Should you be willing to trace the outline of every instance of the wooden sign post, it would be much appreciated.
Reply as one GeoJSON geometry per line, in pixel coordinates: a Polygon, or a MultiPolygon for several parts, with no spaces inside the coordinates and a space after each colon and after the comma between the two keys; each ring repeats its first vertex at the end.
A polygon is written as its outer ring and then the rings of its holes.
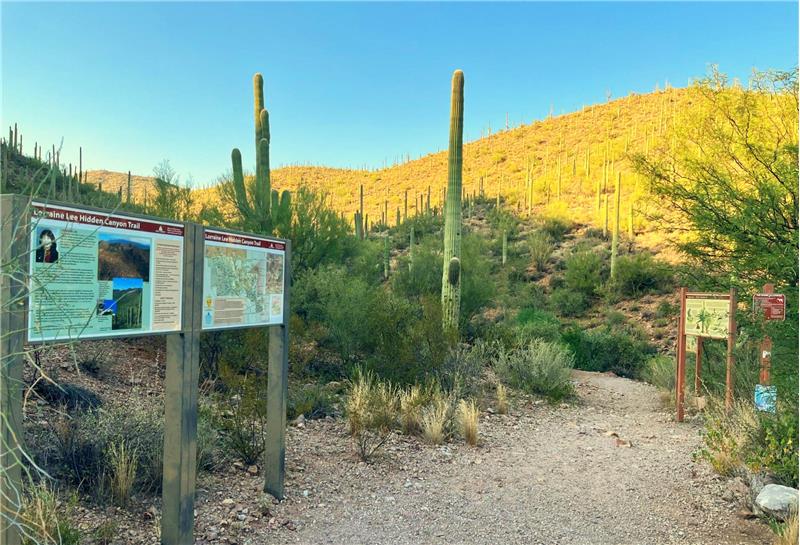
{"type": "Polygon", "coordinates": [[[288,330],[290,274],[290,241],[203,227],[199,225],[63,203],[33,201],[16,195],[0,195],[0,245],[4,275],[0,276],[0,410],[0,545],[19,545],[21,534],[18,521],[23,489],[21,468],[24,455],[22,418],[23,358],[24,343],[69,342],[102,338],[167,335],[161,538],[162,545],[191,545],[193,541],[197,441],[197,414],[200,340],[201,330],[271,326],[269,346],[268,424],[265,463],[265,490],[282,499],[285,473],[285,427],[288,380],[288,330]],[[252,273],[236,278],[237,285],[218,288],[211,278],[230,278],[230,267],[252,273]],[[127,260],[129,275],[119,275],[114,265],[121,259],[127,260]]]}
{"type": "Polygon", "coordinates": [[[734,352],[736,333],[736,317],[737,295],[734,287],[728,294],[702,293],[691,293],[685,288],[679,288],[680,308],[676,373],[676,421],[683,421],[685,410],[685,368],[687,347],[686,342],[687,334],[696,338],[695,353],[695,395],[701,390],[701,367],[703,338],[720,339],[727,339],[725,403],[728,410],[732,407],[733,397],[733,368],[735,360],[734,352]]]}

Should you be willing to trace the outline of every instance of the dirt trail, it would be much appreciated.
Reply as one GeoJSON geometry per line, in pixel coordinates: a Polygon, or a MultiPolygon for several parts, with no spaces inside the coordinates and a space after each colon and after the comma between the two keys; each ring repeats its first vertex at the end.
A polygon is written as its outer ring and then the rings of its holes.
{"type": "Polygon", "coordinates": [[[288,500],[271,507],[272,516],[284,521],[273,531],[256,531],[238,543],[378,544],[461,543],[488,544],[583,544],[602,545],[699,544],[707,545],[768,544],[772,538],[766,525],[737,517],[738,504],[721,499],[728,487],[724,481],[714,476],[706,463],[691,461],[700,440],[696,424],[676,424],[659,403],[656,389],[646,384],[601,374],[574,372],[580,400],[566,407],[529,403],[508,416],[484,414],[481,421],[482,446],[473,449],[461,444],[433,448],[400,435],[391,441],[383,458],[371,466],[355,461],[342,422],[310,422],[305,429],[291,429],[288,441],[288,500]],[[620,441],[630,442],[632,446],[618,446],[620,441]]]}

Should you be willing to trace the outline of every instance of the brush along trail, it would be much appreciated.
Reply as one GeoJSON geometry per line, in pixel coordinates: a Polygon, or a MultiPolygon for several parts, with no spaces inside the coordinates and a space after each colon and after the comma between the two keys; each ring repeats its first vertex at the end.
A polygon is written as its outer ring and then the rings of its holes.
{"type": "Polygon", "coordinates": [[[431,447],[418,439],[395,434],[373,464],[361,463],[354,454],[343,420],[310,421],[289,430],[287,450],[287,499],[258,507],[261,478],[233,468],[227,474],[210,477],[199,485],[207,491],[198,500],[198,543],[281,544],[417,544],[424,543],[624,545],[699,544],[707,545],[770,544],[770,529],[740,515],[742,498],[731,492],[731,483],[713,473],[706,462],[692,460],[692,453],[700,446],[699,425],[692,423],[677,424],[660,402],[657,390],[650,385],[610,375],[575,371],[577,398],[568,404],[553,405],[519,398],[508,416],[483,412],[480,421],[480,444],[476,449],[460,442],[431,447]]]}

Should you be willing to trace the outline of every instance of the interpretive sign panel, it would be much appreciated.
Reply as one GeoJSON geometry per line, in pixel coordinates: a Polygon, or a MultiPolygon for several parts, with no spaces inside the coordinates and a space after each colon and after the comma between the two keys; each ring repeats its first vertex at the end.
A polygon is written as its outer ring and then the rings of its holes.
{"type": "Polygon", "coordinates": [[[28,317],[28,340],[33,342],[71,339],[156,334],[179,331],[182,323],[184,225],[109,212],[102,212],[33,201],[31,213],[30,275],[28,317]]]}
{"type": "Polygon", "coordinates": [[[785,321],[785,295],[781,294],[762,293],[753,295],[753,307],[756,313],[763,315],[764,320],[769,321],[785,321]]]}
{"type": "Polygon", "coordinates": [[[728,338],[728,334],[730,311],[730,299],[726,296],[706,296],[702,294],[687,294],[685,305],[685,334],[711,338],[723,339],[728,338]]]}
{"type": "Polygon", "coordinates": [[[203,330],[283,324],[284,316],[285,243],[279,240],[206,228],[204,238],[203,317],[203,330]]]}

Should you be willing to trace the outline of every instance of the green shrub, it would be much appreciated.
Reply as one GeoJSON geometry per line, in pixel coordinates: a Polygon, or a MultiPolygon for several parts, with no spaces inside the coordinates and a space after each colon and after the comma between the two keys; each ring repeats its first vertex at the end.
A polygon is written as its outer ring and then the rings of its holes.
{"type": "Polygon", "coordinates": [[[517,321],[519,325],[517,328],[519,338],[525,342],[536,338],[552,342],[559,340],[561,324],[559,320],[552,314],[546,311],[532,308],[522,308],[517,315],[517,321]]]}
{"type": "Polygon", "coordinates": [[[574,389],[570,379],[570,372],[573,367],[574,359],[571,353],[560,344],[547,342],[536,339],[521,347],[508,350],[504,349],[499,351],[495,364],[495,369],[502,380],[511,386],[532,393],[542,395],[552,400],[559,400],[572,394],[574,389]]]}
{"type": "Polygon", "coordinates": [[[750,460],[750,465],[757,469],[762,466],[778,478],[781,484],[796,488],[798,484],[798,413],[794,410],[783,410],[777,415],[762,414],[761,418],[763,433],[763,440],[750,460]]]}
{"type": "Polygon", "coordinates": [[[438,370],[435,376],[439,384],[447,391],[454,391],[458,397],[472,397],[477,395],[483,376],[484,370],[491,362],[494,356],[496,348],[493,343],[478,340],[472,345],[458,345],[450,351],[443,364],[438,370]]]}
{"type": "Polygon", "coordinates": [[[672,274],[668,266],[655,260],[650,254],[642,253],[619,257],[617,261],[617,276],[613,287],[624,295],[635,297],[647,293],[661,293],[672,287],[672,274]]]}
{"type": "Polygon", "coordinates": [[[376,452],[385,444],[398,421],[399,396],[397,390],[388,383],[379,382],[372,373],[358,371],[355,376],[346,401],[346,414],[350,434],[353,439],[357,453],[362,460],[369,461],[376,452]]]}
{"type": "Polygon", "coordinates": [[[549,261],[554,249],[551,236],[542,231],[534,231],[529,235],[527,240],[531,261],[536,268],[536,270],[540,272],[544,271],[549,261]]]}
{"type": "Polygon", "coordinates": [[[675,359],[665,355],[656,355],[647,360],[641,372],[641,378],[657,387],[667,391],[671,392],[675,389],[676,369],[676,364],[675,359]]]}
{"type": "Polygon", "coordinates": [[[553,291],[550,296],[550,304],[552,309],[561,316],[570,317],[579,316],[585,312],[589,307],[589,301],[587,297],[584,293],[565,288],[558,288],[553,291]]]}
{"type": "Polygon", "coordinates": [[[318,384],[308,384],[297,386],[290,383],[287,404],[287,418],[293,420],[302,415],[308,419],[322,418],[335,415],[335,397],[331,390],[324,385],[318,384]]]}
{"type": "Polygon", "coordinates": [[[581,293],[588,297],[593,297],[596,293],[597,289],[603,284],[607,273],[603,259],[597,253],[587,251],[572,254],[566,261],[564,279],[566,287],[575,292],[581,293]]]}
{"type": "Polygon", "coordinates": [[[219,410],[216,422],[222,436],[222,443],[226,451],[246,464],[254,464],[259,460],[266,447],[267,404],[266,400],[267,382],[266,375],[250,374],[239,375],[223,367],[221,374],[228,389],[219,399],[219,410]]]}
{"type": "Polygon", "coordinates": [[[655,353],[655,349],[644,339],[640,332],[632,333],[628,331],[605,328],[587,331],[577,327],[573,327],[563,334],[562,338],[572,351],[575,356],[575,364],[576,368],[592,371],[605,372],[609,371],[621,376],[632,378],[637,378],[645,362],[655,353]]]}
{"type": "MultiPolygon", "coordinates": [[[[495,294],[495,287],[491,273],[493,265],[489,258],[485,240],[477,235],[470,234],[462,236],[462,268],[460,321],[462,326],[489,304],[495,294]]],[[[437,295],[441,293],[441,275],[436,293],[437,295]]]]}
{"type": "Polygon", "coordinates": [[[561,241],[565,235],[571,231],[574,225],[568,220],[564,218],[552,217],[548,217],[543,220],[539,228],[543,232],[550,236],[553,241],[561,241]]]}

